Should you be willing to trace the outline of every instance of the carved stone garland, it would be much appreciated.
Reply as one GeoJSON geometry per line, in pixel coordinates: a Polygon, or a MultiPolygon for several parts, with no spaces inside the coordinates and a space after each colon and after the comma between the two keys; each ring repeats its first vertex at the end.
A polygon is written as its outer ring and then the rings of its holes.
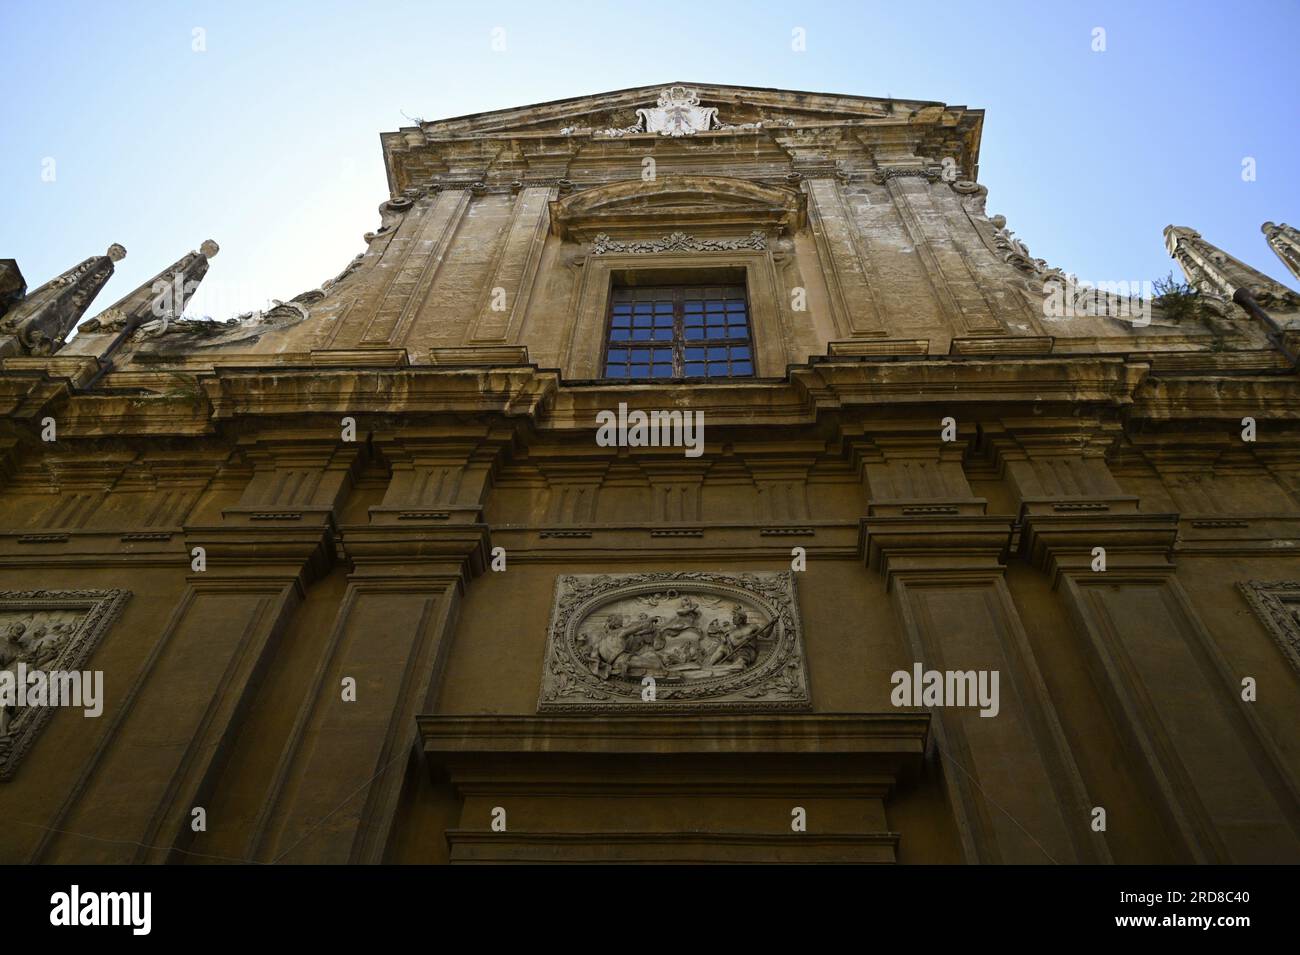
{"type": "Polygon", "coordinates": [[[613,239],[605,233],[596,234],[593,245],[593,254],[624,253],[638,254],[643,253],[719,251],[736,251],[743,250],[764,251],[767,247],[767,237],[762,231],[754,230],[747,237],[720,239],[702,238],[679,232],[675,232],[656,239],[622,241],[613,239]]]}

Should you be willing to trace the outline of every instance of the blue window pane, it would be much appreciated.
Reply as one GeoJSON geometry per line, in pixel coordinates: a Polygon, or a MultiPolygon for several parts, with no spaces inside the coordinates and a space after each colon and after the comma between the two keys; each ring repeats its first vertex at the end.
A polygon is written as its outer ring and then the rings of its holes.
{"type": "Polygon", "coordinates": [[[732,285],[676,289],[664,288],[615,289],[610,307],[606,359],[606,378],[653,380],[672,379],[675,374],[697,379],[753,374],[753,353],[748,322],[748,306],[742,290],[732,285]],[[674,368],[674,360],[684,361],[674,368]]]}

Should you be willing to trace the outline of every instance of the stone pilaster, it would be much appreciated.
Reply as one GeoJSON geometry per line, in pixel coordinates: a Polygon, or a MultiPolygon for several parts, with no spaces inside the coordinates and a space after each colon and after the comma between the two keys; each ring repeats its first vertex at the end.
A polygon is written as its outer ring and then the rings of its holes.
{"type": "Polygon", "coordinates": [[[548,226],[548,203],[556,197],[558,191],[552,186],[531,186],[523,189],[515,199],[511,221],[493,267],[493,274],[481,297],[477,316],[469,335],[469,342],[490,344],[516,341],[533,287],[548,226]]]}
{"type": "Polygon", "coordinates": [[[930,194],[932,174],[920,167],[894,166],[883,169],[878,174],[904,223],[917,253],[921,258],[943,315],[952,319],[954,335],[971,334],[1003,334],[1007,331],[948,229],[942,213],[937,210],[930,194]]]}
{"type": "Polygon", "coordinates": [[[917,438],[907,443],[905,455],[883,448],[876,457],[864,455],[873,498],[862,524],[867,564],[884,576],[915,661],[926,670],[999,673],[999,709],[995,716],[980,716],[979,706],[935,709],[933,719],[934,737],[963,850],[969,862],[1043,862],[1110,861],[1105,844],[1088,830],[1088,803],[1080,777],[1008,589],[1003,560],[1012,532],[1009,518],[986,516],[984,501],[972,496],[951,448],[945,452],[933,444],[927,463],[917,438]],[[877,499],[877,488],[887,488],[892,499],[877,499]],[[942,488],[950,491],[946,500],[934,493],[942,488]]]}
{"type": "Polygon", "coordinates": [[[872,288],[867,263],[856,237],[856,225],[846,208],[837,181],[832,177],[809,178],[807,185],[810,224],[825,264],[824,274],[830,295],[833,316],[838,334],[844,337],[872,337],[885,335],[885,331],[872,288]]]}
{"type": "Polygon", "coordinates": [[[1241,675],[1233,672],[1174,574],[1173,547],[1177,533],[1178,515],[1141,514],[1132,500],[1086,501],[1027,503],[1021,547],[1032,562],[1051,574],[1087,647],[1093,678],[1130,751],[1131,764],[1141,768],[1144,783],[1168,830],[1192,861],[1216,863],[1266,862],[1294,858],[1300,850],[1300,791],[1263,725],[1242,697],[1241,675]],[[1104,552],[1105,570],[1097,570],[1098,548],[1104,552]]]}
{"type": "Polygon", "coordinates": [[[310,691],[301,708],[275,772],[265,806],[255,822],[248,846],[248,856],[265,861],[338,863],[383,861],[402,794],[419,768],[415,715],[432,711],[466,583],[486,568],[491,544],[481,510],[496,459],[510,434],[377,434],[373,442],[393,465],[393,477],[383,503],[370,509],[369,522],[339,527],[352,572],[310,691]],[[343,681],[355,680],[355,699],[344,699],[343,681]]]}
{"type": "Polygon", "coordinates": [[[211,794],[243,719],[308,583],[328,568],[334,556],[334,509],[348,491],[361,448],[301,433],[283,433],[246,440],[245,455],[255,470],[238,504],[223,511],[221,523],[184,526],[187,562],[201,549],[201,562],[195,565],[170,620],[97,749],[33,855],[33,861],[158,862],[178,860],[193,836],[191,812],[211,794]],[[65,838],[59,830],[108,837],[90,848],[85,840],[65,838]],[[152,740],[147,750],[127,741],[152,740]]]}

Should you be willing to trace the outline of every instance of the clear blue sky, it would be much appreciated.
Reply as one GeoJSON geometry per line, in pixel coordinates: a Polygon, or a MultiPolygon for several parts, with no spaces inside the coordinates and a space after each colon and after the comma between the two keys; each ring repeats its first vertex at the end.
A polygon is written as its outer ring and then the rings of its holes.
{"type": "Polygon", "coordinates": [[[210,236],[223,247],[189,312],[222,317],[316,287],[344,267],[378,223],[377,205],[388,196],[377,133],[410,124],[403,114],[432,119],[647,84],[681,80],[943,101],[986,109],[980,179],[990,190],[988,212],[1001,212],[1035,255],[1091,281],[1150,280],[1171,270],[1160,233],[1166,223],[1186,224],[1259,269],[1288,278],[1258,230],[1266,219],[1300,225],[1300,9],[1298,0],[1082,3],[655,2],[607,3],[259,2],[189,3],[0,1],[0,257],[16,257],[31,288],[116,241],[130,250],[92,314],[210,236]],[[790,48],[794,28],[806,30],[806,52],[790,48]],[[1243,158],[1254,157],[1258,178],[1242,181],[1243,158]],[[1092,51],[1095,27],[1105,28],[1106,52],[1092,51]],[[506,51],[492,50],[492,31],[503,28],[506,51]],[[206,52],[193,51],[195,28],[202,28],[206,52]],[[46,158],[54,159],[54,182],[42,181],[46,158]]]}

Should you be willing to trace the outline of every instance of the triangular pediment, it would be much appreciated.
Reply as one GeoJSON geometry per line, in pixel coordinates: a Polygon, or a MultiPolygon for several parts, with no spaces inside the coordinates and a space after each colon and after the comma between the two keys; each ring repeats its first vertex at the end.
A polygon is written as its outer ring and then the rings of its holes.
{"type": "Polygon", "coordinates": [[[941,103],[683,82],[674,82],[534,104],[423,123],[421,129],[430,138],[503,135],[558,135],[569,132],[627,128],[637,124],[637,110],[655,110],[666,91],[681,87],[696,94],[701,108],[714,110],[722,129],[754,125],[795,126],[842,123],[904,121],[923,110],[946,107],[941,103]]]}
{"type": "Polygon", "coordinates": [[[565,181],[575,169],[606,168],[610,176],[621,176],[630,160],[639,161],[651,143],[678,142],[675,156],[662,155],[681,173],[704,162],[688,153],[697,146],[746,149],[754,162],[771,168],[798,163],[798,171],[832,168],[838,161],[870,169],[878,156],[893,162],[955,156],[965,178],[975,178],[983,111],[933,102],[722,85],[677,82],[569,98],[429,122],[381,135],[392,191],[438,183],[565,181]]]}

